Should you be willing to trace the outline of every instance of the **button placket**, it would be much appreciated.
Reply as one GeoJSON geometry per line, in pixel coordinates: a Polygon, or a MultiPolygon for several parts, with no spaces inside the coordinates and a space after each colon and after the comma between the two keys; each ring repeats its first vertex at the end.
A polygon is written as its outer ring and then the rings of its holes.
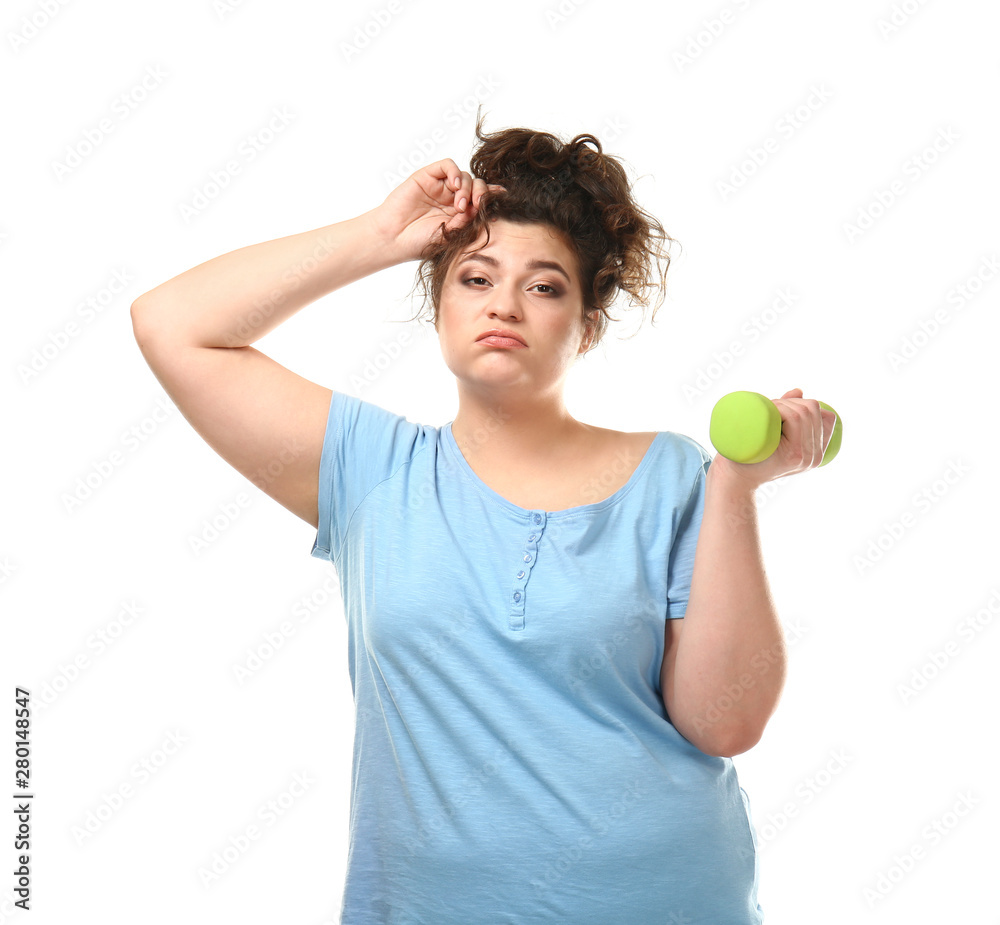
{"type": "Polygon", "coordinates": [[[529,515],[525,543],[522,551],[520,565],[514,577],[514,582],[511,594],[509,616],[509,629],[519,630],[524,628],[524,621],[526,594],[526,586],[533,566],[537,557],[537,548],[546,524],[546,513],[542,511],[531,511],[529,515]]]}

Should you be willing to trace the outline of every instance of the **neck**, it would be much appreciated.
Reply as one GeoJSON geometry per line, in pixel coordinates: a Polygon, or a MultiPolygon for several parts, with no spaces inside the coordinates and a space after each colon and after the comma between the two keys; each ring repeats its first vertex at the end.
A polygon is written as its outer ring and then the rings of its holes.
{"type": "Polygon", "coordinates": [[[560,397],[550,401],[539,400],[519,401],[508,392],[500,396],[485,398],[467,394],[460,395],[460,408],[451,425],[451,430],[457,444],[467,457],[481,455],[496,459],[543,458],[578,441],[593,429],[576,420],[568,413],[560,397]]]}

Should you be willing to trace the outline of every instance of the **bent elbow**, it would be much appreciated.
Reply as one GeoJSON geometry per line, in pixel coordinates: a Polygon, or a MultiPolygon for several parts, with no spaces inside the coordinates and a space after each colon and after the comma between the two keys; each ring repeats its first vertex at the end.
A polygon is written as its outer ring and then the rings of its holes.
{"type": "Polygon", "coordinates": [[[699,750],[710,756],[731,758],[748,751],[758,744],[762,736],[763,730],[752,728],[736,728],[727,730],[714,730],[710,733],[706,732],[695,739],[689,739],[699,750]]]}
{"type": "Polygon", "coordinates": [[[750,730],[733,734],[718,741],[709,743],[708,749],[702,748],[706,753],[718,757],[726,757],[730,758],[748,751],[758,744],[762,735],[762,731],[750,730]]]}

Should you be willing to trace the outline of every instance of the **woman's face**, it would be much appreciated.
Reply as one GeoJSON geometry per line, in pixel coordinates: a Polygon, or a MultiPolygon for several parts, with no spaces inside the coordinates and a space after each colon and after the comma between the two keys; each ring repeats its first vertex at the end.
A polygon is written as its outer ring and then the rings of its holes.
{"type": "Polygon", "coordinates": [[[490,244],[476,251],[485,239],[485,231],[470,249],[454,258],[442,286],[435,326],[446,365],[460,381],[474,386],[499,386],[520,391],[523,397],[549,392],[562,382],[578,355],[590,347],[594,326],[584,327],[583,299],[576,256],[558,233],[548,225],[494,220],[490,228],[490,244]],[[496,347],[478,340],[487,331],[496,327],[513,331],[523,340],[527,347],[496,347]]]}

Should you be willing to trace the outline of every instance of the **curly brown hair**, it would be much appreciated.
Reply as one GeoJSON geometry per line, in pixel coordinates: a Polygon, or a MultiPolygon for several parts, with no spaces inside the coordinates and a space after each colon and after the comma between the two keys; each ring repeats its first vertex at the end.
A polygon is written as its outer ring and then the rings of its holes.
{"type": "Polygon", "coordinates": [[[579,134],[566,144],[550,133],[523,128],[510,128],[488,134],[482,132],[483,117],[478,112],[475,132],[480,144],[470,159],[470,174],[505,189],[485,191],[474,216],[464,227],[446,230],[442,222],[440,240],[428,246],[421,256],[414,288],[421,285],[424,297],[418,318],[430,300],[433,310],[431,321],[436,327],[442,287],[452,261],[486,232],[485,248],[490,239],[490,221],[495,218],[520,223],[544,223],[557,231],[576,254],[584,297],[583,321],[594,328],[590,351],[601,341],[612,318],[607,311],[621,290],[627,294],[630,305],[649,305],[649,289],[659,289],[651,324],[663,299],[670,256],[665,246],[674,241],[655,218],[636,205],[623,165],[614,156],[604,153],[600,141],[591,134],[579,134]],[[659,264],[658,282],[653,279],[652,262],[659,264]]]}

